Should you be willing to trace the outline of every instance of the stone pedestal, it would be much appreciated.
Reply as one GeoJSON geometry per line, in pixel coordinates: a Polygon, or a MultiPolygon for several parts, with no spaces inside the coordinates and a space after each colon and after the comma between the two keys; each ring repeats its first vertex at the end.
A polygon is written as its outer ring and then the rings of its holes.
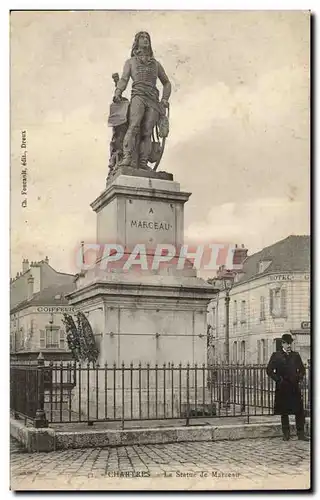
{"type": "MultiPolygon", "coordinates": [[[[149,269],[144,271],[131,269],[128,273],[120,268],[102,269],[98,262],[94,268],[82,273],[77,280],[77,288],[69,297],[70,304],[86,313],[94,332],[100,350],[99,365],[116,363],[119,368],[122,362],[127,366],[132,363],[136,366],[141,362],[142,366],[167,363],[182,364],[206,363],[207,355],[206,332],[207,305],[214,295],[213,287],[197,277],[196,272],[190,265],[179,271],[173,266],[153,271],[149,269]]],[[[137,244],[144,244],[152,252],[157,244],[172,244],[178,249],[183,243],[184,203],[188,200],[190,193],[181,192],[179,183],[169,180],[155,177],[155,173],[150,177],[131,175],[126,172],[114,177],[106,189],[91,205],[97,214],[97,241],[101,244],[120,244],[130,249],[137,244]]]]}
{"type": "Polygon", "coordinates": [[[119,175],[91,205],[93,209],[97,214],[97,242],[101,244],[121,244],[127,248],[132,248],[138,243],[152,248],[159,244],[172,244],[177,247],[183,244],[183,214],[184,204],[188,199],[191,193],[181,192],[179,183],[172,181],[153,178],[119,175]]]}
{"type": "Polygon", "coordinates": [[[136,365],[140,362],[144,363],[159,364],[171,362],[178,363],[206,363],[206,306],[212,296],[212,287],[202,285],[201,280],[194,277],[182,277],[154,275],[148,276],[135,276],[122,273],[105,273],[104,278],[96,278],[72,293],[71,303],[86,313],[100,346],[99,364],[115,363],[119,366],[123,361],[126,365],[132,362],[136,365]]]}

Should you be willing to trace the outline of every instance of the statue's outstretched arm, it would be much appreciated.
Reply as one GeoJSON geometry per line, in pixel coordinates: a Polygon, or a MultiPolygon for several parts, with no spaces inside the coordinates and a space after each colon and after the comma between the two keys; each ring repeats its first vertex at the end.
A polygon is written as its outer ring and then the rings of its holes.
{"type": "Polygon", "coordinates": [[[121,77],[117,84],[115,92],[115,96],[119,96],[120,97],[122,93],[126,88],[131,74],[131,69],[130,60],[127,60],[124,66],[123,72],[121,77]]]}
{"type": "Polygon", "coordinates": [[[166,74],[164,69],[160,63],[158,63],[158,76],[163,86],[162,101],[167,102],[168,102],[171,94],[171,84],[169,79],[167,75],[166,74]]]}

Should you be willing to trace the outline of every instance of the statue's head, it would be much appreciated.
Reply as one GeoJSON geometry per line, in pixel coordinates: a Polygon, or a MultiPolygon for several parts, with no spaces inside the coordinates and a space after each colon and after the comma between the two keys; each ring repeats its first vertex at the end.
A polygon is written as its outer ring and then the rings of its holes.
{"type": "Polygon", "coordinates": [[[139,50],[143,50],[145,51],[147,50],[150,56],[153,57],[153,53],[151,43],[151,39],[149,33],[148,33],[144,31],[139,31],[135,36],[133,44],[131,53],[131,57],[135,56],[139,50]]]}

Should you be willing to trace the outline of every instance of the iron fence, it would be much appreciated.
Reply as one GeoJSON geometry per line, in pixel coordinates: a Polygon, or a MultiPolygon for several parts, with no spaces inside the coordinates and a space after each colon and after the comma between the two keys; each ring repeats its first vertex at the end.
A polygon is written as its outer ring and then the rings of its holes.
{"type": "MultiPolygon", "coordinates": [[[[85,422],[91,425],[95,422],[118,421],[124,426],[124,421],[145,420],[185,419],[187,426],[192,418],[209,418],[229,416],[246,416],[248,421],[251,416],[272,415],[275,384],[267,375],[265,365],[176,365],[172,363],[152,366],[148,364],[144,365],[99,365],[64,362],[46,364],[41,358],[37,363],[11,364],[10,392],[11,411],[33,421],[39,427],[57,423],[85,422]]],[[[306,376],[301,385],[301,391],[306,410],[310,410],[310,365],[306,365],[306,376]]]]}

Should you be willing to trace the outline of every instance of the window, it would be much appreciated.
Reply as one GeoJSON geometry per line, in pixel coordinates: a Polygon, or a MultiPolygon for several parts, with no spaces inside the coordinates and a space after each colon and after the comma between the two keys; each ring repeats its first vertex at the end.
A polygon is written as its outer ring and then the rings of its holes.
{"type": "Polygon", "coordinates": [[[271,289],[270,292],[270,314],[274,317],[287,317],[287,292],[285,288],[279,288],[275,289],[271,289]]]}
{"type": "Polygon", "coordinates": [[[267,363],[267,358],[268,354],[267,349],[267,340],[265,339],[261,339],[257,341],[257,360],[258,364],[263,364],[267,363]]]}
{"type": "Polygon", "coordinates": [[[244,364],[245,362],[245,341],[241,341],[240,348],[240,363],[244,364]]]}
{"type": "Polygon", "coordinates": [[[263,260],[265,261],[260,261],[258,264],[258,273],[262,273],[267,270],[267,269],[270,265],[273,262],[270,260],[263,260]]]}
{"type": "Polygon", "coordinates": [[[216,328],[216,307],[213,307],[212,312],[212,328],[216,328]]]}
{"type": "Polygon", "coordinates": [[[281,311],[281,293],[280,289],[278,289],[274,291],[273,308],[274,314],[276,315],[280,315],[281,311]]]}
{"type": "Polygon", "coordinates": [[[262,296],[260,298],[260,321],[264,321],[266,319],[265,314],[265,298],[266,297],[262,296]]]}
{"type": "Polygon", "coordinates": [[[216,360],[216,350],[215,346],[212,346],[212,361],[215,362],[216,360]]]}
{"type": "Polygon", "coordinates": [[[261,361],[262,363],[266,363],[267,359],[267,341],[264,339],[262,339],[261,342],[261,361]]]}
{"type": "Polygon", "coordinates": [[[237,363],[237,341],[234,341],[233,344],[233,362],[236,363],[237,363]]]}
{"type": "Polygon", "coordinates": [[[244,323],[246,320],[246,302],[247,301],[243,300],[241,302],[241,323],[244,323]]]}
{"type": "Polygon", "coordinates": [[[280,336],[279,338],[275,338],[273,341],[273,350],[276,351],[280,351],[282,348],[282,342],[280,336]]]}
{"type": "Polygon", "coordinates": [[[59,334],[59,328],[57,327],[52,327],[52,326],[46,328],[45,347],[48,348],[59,348],[59,343],[60,339],[59,334]]]}
{"type": "Polygon", "coordinates": [[[64,349],[65,347],[65,334],[63,329],[60,329],[60,349],[64,349]]]}
{"type": "Polygon", "coordinates": [[[40,330],[40,349],[43,348],[45,348],[45,330],[40,330]]]}
{"type": "Polygon", "coordinates": [[[257,363],[260,364],[261,364],[261,340],[257,340],[257,363]]]}
{"type": "Polygon", "coordinates": [[[223,307],[219,307],[219,312],[218,314],[219,318],[219,322],[222,327],[226,326],[225,325],[225,308],[223,307]]]}
{"type": "Polygon", "coordinates": [[[17,331],[17,346],[18,350],[24,349],[24,328],[22,327],[18,330],[17,331]]]}
{"type": "Polygon", "coordinates": [[[233,319],[233,324],[236,325],[237,323],[237,302],[238,301],[234,300],[234,304],[233,319]]]}

